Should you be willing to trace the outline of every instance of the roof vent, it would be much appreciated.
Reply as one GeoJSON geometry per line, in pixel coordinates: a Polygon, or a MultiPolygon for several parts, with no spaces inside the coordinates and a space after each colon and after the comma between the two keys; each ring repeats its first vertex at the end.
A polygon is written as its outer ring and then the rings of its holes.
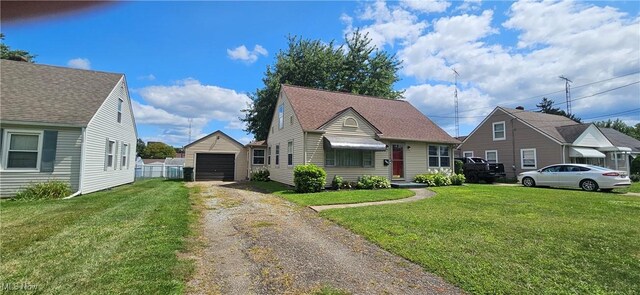
{"type": "Polygon", "coordinates": [[[517,106],[516,109],[519,110],[520,110],[524,111],[524,107],[522,106],[517,106]]]}

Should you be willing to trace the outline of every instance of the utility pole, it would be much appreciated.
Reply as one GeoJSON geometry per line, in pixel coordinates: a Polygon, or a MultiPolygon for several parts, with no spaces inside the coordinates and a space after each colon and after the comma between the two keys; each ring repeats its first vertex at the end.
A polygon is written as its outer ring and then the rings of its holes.
{"type": "Polygon", "coordinates": [[[569,79],[561,75],[559,78],[565,81],[565,91],[567,110],[567,114],[570,115],[571,113],[571,106],[570,87],[570,83],[572,83],[573,82],[569,79]]]}
{"type": "Polygon", "coordinates": [[[459,106],[458,97],[457,80],[459,76],[459,73],[454,69],[456,68],[452,68],[452,70],[454,74],[454,84],[455,86],[454,91],[454,95],[455,115],[455,121],[456,137],[459,137],[459,106]]]}

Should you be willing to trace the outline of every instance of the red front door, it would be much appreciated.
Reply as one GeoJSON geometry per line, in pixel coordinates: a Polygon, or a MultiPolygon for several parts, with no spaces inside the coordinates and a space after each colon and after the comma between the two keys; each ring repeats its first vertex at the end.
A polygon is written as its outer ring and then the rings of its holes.
{"type": "Polygon", "coordinates": [[[392,179],[404,179],[404,144],[392,144],[392,179]]]}

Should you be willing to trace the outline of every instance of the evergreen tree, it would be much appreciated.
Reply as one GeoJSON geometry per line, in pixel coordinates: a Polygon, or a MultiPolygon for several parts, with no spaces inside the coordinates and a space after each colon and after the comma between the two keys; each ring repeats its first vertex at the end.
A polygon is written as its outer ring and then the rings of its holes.
{"type": "Polygon", "coordinates": [[[555,108],[553,107],[554,101],[545,97],[543,97],[542,101],[538,104],[535,106],[541,109],[540,110],[539,112],[544,113],[564,116],[576,122],[581,123],[581,118],[577,117],[573,114],[568,114],[563,110],[559,108],[555,108]]]}

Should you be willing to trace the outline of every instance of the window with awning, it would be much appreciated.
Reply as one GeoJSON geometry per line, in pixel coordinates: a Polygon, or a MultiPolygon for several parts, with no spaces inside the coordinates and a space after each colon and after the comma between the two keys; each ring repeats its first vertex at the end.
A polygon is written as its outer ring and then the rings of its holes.
{"type": "Polygon", "coordinates": [[[570,147],[569,150],[569,155],[570,157],[581,158],[606,158],[605,154],[604,154],[597,150],[592,148],[588,148],[570,147]]]}
{"type": "Polygon", "coordinates": [[[383,151],[386,150],[386,145],[383,143],[372,138],[366,137],[353,137],[341,136],[325,135],[323,140],[324,140],[324,149],[351,150],[383,151]]]}

